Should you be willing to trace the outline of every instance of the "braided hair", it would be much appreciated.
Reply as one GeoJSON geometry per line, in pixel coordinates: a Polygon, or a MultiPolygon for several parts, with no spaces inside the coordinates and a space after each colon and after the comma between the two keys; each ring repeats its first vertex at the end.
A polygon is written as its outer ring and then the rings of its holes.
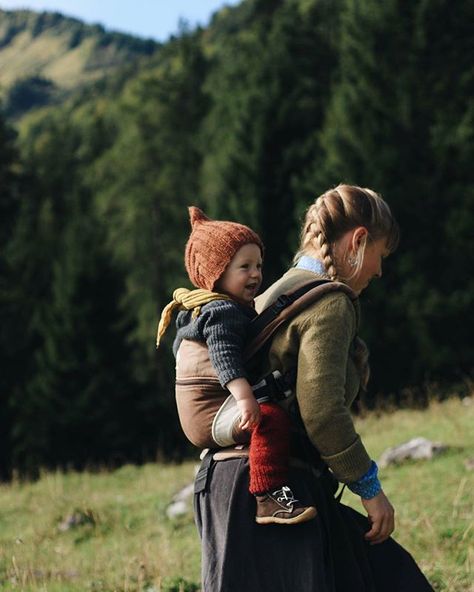
{"type": "MultiPolygon", "coordinates": [[[[383,238],[386,242],[387,249],[391,252],[396,249],[399,239],[399,227],[388,205],[379,194],[370,189],[351,185],[341,184],[336,187],[325,192],[308,208],[302,230],[300,247],[295,257],[295,262],[309,252],[317,252],[326,270],[328,277],[332,279],[338,279],[338,262],[335,257],[334,247],[338,240],[347,232],[360,226],[365,227],[368,232],[367,240],[376,241],[383,238]]],[[[366,241],[365,240],[351,264],[354,268],[354,275],[358,272],[363,262],[366,241]]]]}

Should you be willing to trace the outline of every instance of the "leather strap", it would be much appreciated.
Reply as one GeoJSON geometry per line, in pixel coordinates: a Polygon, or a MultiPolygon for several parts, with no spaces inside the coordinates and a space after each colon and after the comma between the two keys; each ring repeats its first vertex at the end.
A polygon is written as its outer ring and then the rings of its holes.
{"type": "Polygon", "coordinates": [[[351,288],[344,283],[327,280],[313,280],[302,285],[292,292],[281,295],[277,300],[258,315],[250,324],[249,336],[249,340],[244,352],[243,356],[246,361],[250,360],[270,338],[281,325],[286,321],[293,318],[300,312],[325,295],[337,291],[341,291],[347,294],[351,300],[357,300],[357,296],[351,288]]]}
{"type": "MultiPolygon", "coordinates": [[[[248,458],[249,454],[249,445],[239,445],[236,446],[224,448],[214,451],[206,448],[204,459],[205,459],[212,455],[212,461],[219,462],[239,458],[248,458]]],[[[298,458],[291,457],[289,463],[292,467],[306,470],[312,473],[314,476],[319,477],[322,475],[324,468],[314,466],[298,458]]]]}
{"type": "Polygon", "coordinates": [[[214,459],[213,457],[214,449],[207,449],[206,453],[202,459],[201,465],[195,478],[194,487],[194,494],[200,493],[204,491],[208,491],[209,480],[212,467],[214,459]]]}

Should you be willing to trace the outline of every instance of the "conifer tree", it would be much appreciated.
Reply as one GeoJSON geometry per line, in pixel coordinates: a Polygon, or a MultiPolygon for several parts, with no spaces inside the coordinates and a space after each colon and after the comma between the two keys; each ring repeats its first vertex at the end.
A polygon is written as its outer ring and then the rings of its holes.
{"type": "MultiPolygon", "coordinates": [[[[310,177],[324,188],[342,181],[375,188],[386,197],[403,229],[400,252],[387,263],[387,276],[379,287],[372,287],[367,298],[366,333],[373,345],[373,390],[397,390],[404,385],[420,385],[427,381],[456,376],[461,366],[466,374],[470,363],[454,344],[454,328],[470,305],[471,285],[462,270],[463,264],[453,255],[461,243],[470,253],[472,244],[460,220],[472,202],[472,184],[464,166],[466,154],[472,154],[472,143],[468,139],[472,116],[468,100],[472,93],[472,66],[466,62],[472,42],[465,25],[470,10],[461,2],[457,12],[448,1],[400,3],[394,0],[386,2],[346,0],[341,20],[340,65],[337,82],[320,139],[321,159],[314,163],[310,177]],[[453,93],[459,102],[451,106],[453,93]],[[398,363],[391,363],[395,353],[398,363]]],[[[465,339],[467,357],[473,351],[465,339]]]]}
{"type": "Polygon", "coordinates": [[[327,2],[311,3],[303,11],[298,2],[251,2],[252,12],[248,17],[248,28],[227,39],[225,45],[217,43],[216,63],[209,77],[208,87],[212,98],[212,109],[205,124],[204,133],[208,147],[204,163],[204,194],[216,216],[240,219],[259,230],[266,245],[265,266],[265,282],[270,283],[287,267],[295,247],[298,222],[295,215],[301,187],[299,181],[313,151],[313,137],[321,123],[330,88],[331,66],[334,55],[331,45],[331,21],[337,21],[336,4],[330,13],[327,2]],[[322,18],[328,18],[323,27],[322,18]]]}
{"type": "Polygon", "coordinates": [[[172,370],[174,366],[170,349],[172,328],[159,352],[155,352],[156,329],[160,312],[172,297],[173,290],[180,285],[188,285],[183,258],[184,248],[189,229],[187,206],[198,203],[201,156],[198,141],[198,129],[207,106],[207,100],[202,88],[207,66],[200,44],[199,34],[184,33],[164,50],[157,67],[140,76],[132,83],[123,99],[117,106],[114,117],[120,126],[118,141],[96,164],[98,210],[108,222],[107,233],[111,256],[125,278],[126,292],[120,304],[125,315],[134,329],[131,334],[132,358],[135,379],[147,393],[143,402],[143,434],[160,446],[172,452],[179,430],[175,409],[172,370]]]}
{"type": "Polygon", "coordinates": [[[148,459],[159,450],[169,457],[181,454],[185,446],[174,410],[171,329],[158,355],[153,347],[158,316],[176,286],[187,285],[182,253],[189,231],[187,205],[201,205],[213,217],[243,221],[260,232],[266,245],[264,276],[267,284],[283,272],[295,249],[303,210],[320,192],[342,181],[368,186],[383,193],[403,228],[400,250],[386,262],[383,280],[364,292],[363,333],[372,349],[372,392],[399,392],[402,387],[432,380],[454,381],[472,375],[473,345],[468,320],[474,301],[474,284],[468,271],[474,263],[473,223],[474,187],[472,173],[474,120],[471,23],[474,19],[474,4],[460,1],[292,0],[248,0],[217,15],[208,30],[183,31],[134,72],[130,66],[118,75],[80,93],[66,104],[36,115],[23,124],[20,159],[15,152],[15,137],[0,117],[0,255],[1,353],[0,473],[6,474],[13,466],[32,473],[40,466],[148,459]]]}
{"type": "Polygon", "coordinates": [[[103,461],[134,454],[131,444],[136,428],[133,382],[128,371],[129,350],[126,342],[128,326],[123,324],[117,304],[123,287],[105,251],[104,230],[94,213],[90,193],[84,182],[83,171],[93,153],[92,147],[85,151],[82,131],[90,141],[94,136],[90,127],[80,130],[70,121],[59,116],[44,123],[30,144],[29,163],[36,180],[21,208],[11,246],[11,264],[18,274],[18,293],[26,326],[22,379],[17,382],[10,398],[12,420],[11,437],[13,467],[33,476],[40,466],[83,466],[86,462],[103,461]],[[124,432],[125,421],[129,422],[128,431],[124,432]]]}
{"type": "Polygon", "coordinates": [[[15,271],[12,267],[9,258],[9,250],[13,231],[19,208],[23,181],[20,162],[15,143],[15,135],[12,129],[4,120],[3,115],[0,115],[0,328],[0,357],[1,361],[0,384],[0,391],[2,395],[0,399],[0,479],[9,475],[11,468],[11,448],[10,431],[11,421],[10,398],[13,390],[21,377],[21,363],[20,358],[22,337],[21,333],[24,329],[21,319],[17,298],[17,288],[15,284],[15,271]]]}

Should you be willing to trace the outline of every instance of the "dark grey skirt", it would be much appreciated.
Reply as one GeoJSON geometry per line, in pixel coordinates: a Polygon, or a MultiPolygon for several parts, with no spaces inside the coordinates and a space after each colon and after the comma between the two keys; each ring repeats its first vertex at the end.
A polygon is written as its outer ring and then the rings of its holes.
{"type": "Polygon", "coordinates": [[[292,469],[290,484],[296,496],[305,503],[316,505],[319,513],[314,520],[298,525],[256,525],[255,520],[255,500],[248,490],[249,477],[247,458],[218,461],[212,468],[206,491],[195,494],[195,517],[202,544],[202,592],[429,592],[433,590],[410,555],[391,538],[380,545],[368,545],[362,536],[369,528],[365,517],[334,499],[334,481],[328,473],[317,479],[309,471],[292,469]]]}

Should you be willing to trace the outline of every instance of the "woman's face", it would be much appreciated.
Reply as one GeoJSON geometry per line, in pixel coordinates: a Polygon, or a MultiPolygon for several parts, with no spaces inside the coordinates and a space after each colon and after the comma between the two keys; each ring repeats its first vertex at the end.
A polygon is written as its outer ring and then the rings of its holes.
{"type": "Polygon", "coordinates": [[[382,267],[383,259],[389,255],[385,239],[381,239],[374,241],[369,241],[366,234],[362,232],[356,232],[360,229],[356,229],[349,238],[346,252],[349,254],[343,258],[342,269],[342,273],[343,277],[347,277],[346,283],[353,289],[356,294],[360,294],[369,284],[371,280],[382,276],[382,267]],[[358,249],[363,248],[363,241],[366,241],[362,263],[357,271],[354,275],[354,267],[349,263],[357,258],[358,249]]]}

